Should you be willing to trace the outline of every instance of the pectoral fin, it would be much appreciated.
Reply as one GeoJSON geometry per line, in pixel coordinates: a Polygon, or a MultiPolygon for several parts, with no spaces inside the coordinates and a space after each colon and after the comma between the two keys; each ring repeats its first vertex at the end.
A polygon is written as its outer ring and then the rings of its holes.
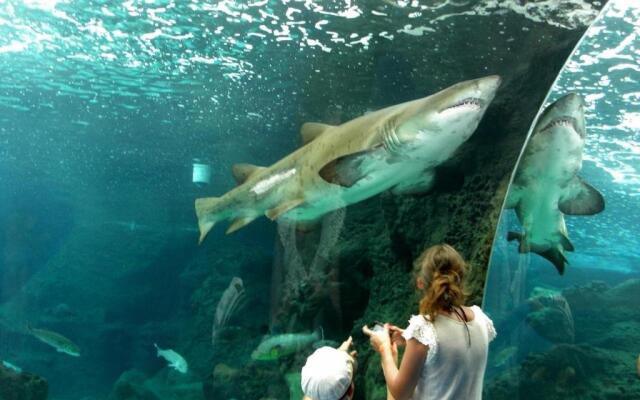
{"type": "Polygon", "coordinates": [[[605,207],[604,199],[601,193],[596,189],[576,176],[564,191],[560,199],[558,206],[559,210],[565,214],[570,215],[592,215],[601,212],[605,207]]]}
{"type": "Polygon", "coordinates": [[[266,211],[265,214],[270,220],[275,220],[285,213],[289,211],[303,203],[305,201],[302,199],[295,199],[293,200],[287,201],[283,203],[276,207],[266,211]]]}
{"type": "Polygon", "coordinates": [[[345,187],[351,187],[361,179],[365,177],[366,173],[362,169],[362,163],[365,157],[370,154],[373,150],[368,150],[343,156],[331,161],[322,167],[319,172],[320,177],[327,182],[345,187]]]}

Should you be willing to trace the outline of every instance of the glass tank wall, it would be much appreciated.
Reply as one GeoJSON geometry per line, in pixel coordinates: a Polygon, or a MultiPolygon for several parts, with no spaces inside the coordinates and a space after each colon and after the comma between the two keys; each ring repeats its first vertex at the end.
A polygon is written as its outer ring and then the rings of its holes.
{"type": "MultiPolygon", "coordinates": [[[[0,399],[109,400],[155,399],[208,400],[300,399],[300,368],[314,348],[354,337],[359,366],[355,377],[356,399],[385,399],[385,387],[378,360],[360,332],[362,325],[377,320],[404,325],[417,306],[411,274],[413,259],[427,246],[445,241],[456,247],[472,265],[469,280],[470,304],[480,304],[491,247],[510,177],[532,121],[567,57],[605,2],[590,0],[550,1],[383,0],[128,1],[0,0],[0,399]],[[376,110],[425,97],[463,81],[485,77],[483,91],[470,97],[460,85],[423,110],[441,109],[449,119],[428,122],[450,127],[451,138],[436,141],[440,147],[408,148],[401,146],[426,129],[404,129],[407,118],[387,118],[376,110]],[[321,139],[324,130],[331,129],[335,140],[321,139]],[[234,215],[234,205],[254,201],[234,215]],[[305,125],[308,121],[337,126],[305,125]],[[343,126],[358,120],[356,129],[343,126]]],[[[633,322],[614,313],[612,336],[601,336],[603,323],[580,324],[594,316],[592,303],[630,315],[634,286],[618,286],[633,274],[634,167],[630,160],[636,148],[625,128],[637,123],[637,113],[613,102],[637,100],[632,90],[614,92],[617,82],[634,86],[632,41],[605,27],[588,38],[609,37],[617,44],[582,53],[586,61],[612,63],[609,70],[559,80],[565,91],[577,91],[588,101],[585,164],[579,175],[604,195],[605,210],[593,216],[567,217],[568,237],[575,248],[561,278],[549,262],[532,253],[533,268],[523,268],[530,253],[519,255],[514,243],[495,246],[523,266],[499,262],[506,272],[519,271],[512,288],[487,286],[487,307],[501,324],[497,346],[488,383],[507,380],[513,390],[521,379],[507,374],[531,352],[550,351],[551,343],[519,344],[528,337],[502,316],[501,310],[515,308],[502,297],[516,290],[518,305],[535,295],[563,296],[575,320],[573,341],[560,348],[575,359],[574,346],[588,341],[601,365],[584,364],[586,373],[604,377],[603,368],[620,368],[620,379],[632,378],[631,364],[616,364],[617,354],[633,349],[633,322]],[[590,91],[594,81],[622,97],[590,91]],[[579,285],[572,298],[564,287],[568,281],[579,285]]],[[[571,384],[585,376],[578,366],[557,372],[571,384]]],[[[551,386],[553,371],[541,371],[539,379],[551,386]]],[[[539,326],[547,327],[546,316],[542,307],[539,326]]],[[[492,276],[500,259],[496,249],[492,276]]]]}
{"type": "Polygon", "coordinates": [[[485,309],[496,321],[499,336],[492,346],[485,387],[485,397],[492,399],[640,399],[640,307],[640,260],[638,231],[640,183],[639,141],[640,115],[639,70],[640,52],[637,38],[640,33],[640,9],[635,2],[610,1],[574,52],[548,94],[543,111],[534,124],[511,183],[493,247],[484,300],[485,309]]]}

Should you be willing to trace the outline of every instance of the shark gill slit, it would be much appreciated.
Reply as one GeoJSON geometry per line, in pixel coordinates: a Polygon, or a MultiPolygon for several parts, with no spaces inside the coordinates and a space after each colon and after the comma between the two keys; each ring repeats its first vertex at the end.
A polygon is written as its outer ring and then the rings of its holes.
{"type": "Polygon", "coordinates": [[[393,153],[397,152],[401,144],[396,132],[394,128],[396,125],[396,118],[389,118],[383,126],[383,143],[384,147],[388,152],[393,153]]]}

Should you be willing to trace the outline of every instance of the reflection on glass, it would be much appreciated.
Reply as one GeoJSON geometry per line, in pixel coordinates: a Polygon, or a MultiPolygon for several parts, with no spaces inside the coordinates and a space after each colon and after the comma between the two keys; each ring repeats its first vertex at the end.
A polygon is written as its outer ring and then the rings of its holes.
{"type": "Polygon", "coordinates": [[[484,300],[485,309],[497,322],[499,335],[492,347],[485,384],[485,395],[492,399],[534,399],[635,398],[640,396],[640,383],[636,369],[640,331],[640,260],[638,236],[640,181],[640,141],[638,136],[640,101],[638,94],[640,52],[637,46],[640,29],[640,7],[633,2],[611,1],[587,32],[550,91],[544,111],[537,120],[514,175],[500,221],[492,253],[484,300]]]}

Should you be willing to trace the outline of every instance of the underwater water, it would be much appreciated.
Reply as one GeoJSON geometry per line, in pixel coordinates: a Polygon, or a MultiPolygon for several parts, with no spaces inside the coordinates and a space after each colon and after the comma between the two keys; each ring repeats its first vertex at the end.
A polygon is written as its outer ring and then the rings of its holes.
{"type": "MultiPolygon", "coordinates": [[[[0,399],[27,393],[34,399],[72,400],[169,399],[300,399],[300,367],[316,346],[336,345],[352,334],[359,354],[355,382],[357,399],[385,399],[385,387],[378,361],[359,329],[377,319],[404,325],[417,305],[411,280],[412,261],[425,246],[450,242],[471,262],[470,302],[481,303],[489,255],[498,221],[508,182],[531,124],[566,58],[606,2],[586,0],[550,1],[385,0],[371,1],[256,0],[252,1],[122,1],[8,0],[0,2],[0,361],[0,399]],[[223,196],[256,169],[242,168],[232,176],[233,163],[269,166],[301,147],[300,128],[305,121],[339,125],[386,107],[429,96],[456,83],[498,74],[502,83],[470,138],[435,155],[440,177],[429,191],[375,191],[322,213],[317,220],[294,225],[288,218],[247,217],[228,222],[240,230],[226,236],[227,222],[202,219],[201,223],[217,222],[201,245],[195,199],[223,196]],[[194,164],[209,165],[208,183],[194,183],[194,164]]],[[[580,83],[588,100],[589,135],[585,152],[582,175],[605,195],[606,211],[593,217],[566,218],[575,250],[563,279],[579,275],[585,284],[592,282],[591,270],[612,288],[638,272],[633,254],[634,226],[626,221],[638,212],[630,192],[638,172],[634,160],[637,139],[625,127],[638,119],[631,107],[614,125],[593,104],[608,104],[609,97],[599,97],[599,76],[580,83]],[[601,265],[601,255],[615,254],[615,274],[601,265]],[[601,239],[588,230],[602,227],[614,232],[601,239]],[[632,182],[622,190],[610,182],[632,182]]],[[[327,154],[325,162],[346,161],[322,172],[322,178],[347,187],[363,177],[343,173],[372,160],[327,154]]],[[[554,268],[530,256],[552,288],[562,288],[554,268]]],[[[254,194],[287,179],[287,170],[277,170],[254,194]]],[[[557,96],[576,88],[576,79],[565,79],[557,96]]],[[[610,83],[627,70],[611,66],[610,83]]],[[[502,249],[507,257],[519,257],[511,245],[502,249]]],[[[517,286],[524,297],[529,280],[517,286]]],[[[330,198],[320,189],[316,199],[330,198]]],[[[399,179],[398,173],[379,180],[399,179]]],[[[610,105],[613,116],[620,107],[610,105]]]]}
{"type": "MultiPolygon", "coordinates": [[[[545,224],[545,218],[520,202],[513,210],[505,209],[502,214],[493,249],[484,300],[485,309],[498,321],[498,330],[506,333],[493,344],[486,381],[486,396],[490,398],[546,399],[601,398],[631,399],[640,396],[640,385],[637,374],[638,348],[632,345],[640,340],[640,255],[638,251],[636,227],[640,217],[638,203],[640,176],[638,137],[640,103],[637,90],[640,78],[638,40],[640,10],[630,2],[611,1],[592,25],[551,88],[545,106],[570,93],[578,94],[585,100],[584,113],[586,132],[582,154],[582,166],[578,176],[598,191],[604,200],[604,208],[565,216],[565,233],[575,249],[567,251],[564,274],[560,275],[544,251],[519,251],[518,241],[507,242],[508,231],[523,231],[518,214],[525,220],[531,215],[538,220],[524,231],[533,232],[538,224],[545,224]]],[[[586,205],[596,197],[593,193],[581,197],[576,201],[586,205]]],[[[571,154],[561,150],[552,158],[570,160],[571,154]]],[[[531,167],[524,156],[517,167],[523,171],[531,167]]],[[[553,184],[546,183],[546,191],[554,192],[553,184]]],[[[509,191],[519,190],[515,180],[509,191]]],[[[535,131],[529,142],[535,141],[535,131]]]]}

